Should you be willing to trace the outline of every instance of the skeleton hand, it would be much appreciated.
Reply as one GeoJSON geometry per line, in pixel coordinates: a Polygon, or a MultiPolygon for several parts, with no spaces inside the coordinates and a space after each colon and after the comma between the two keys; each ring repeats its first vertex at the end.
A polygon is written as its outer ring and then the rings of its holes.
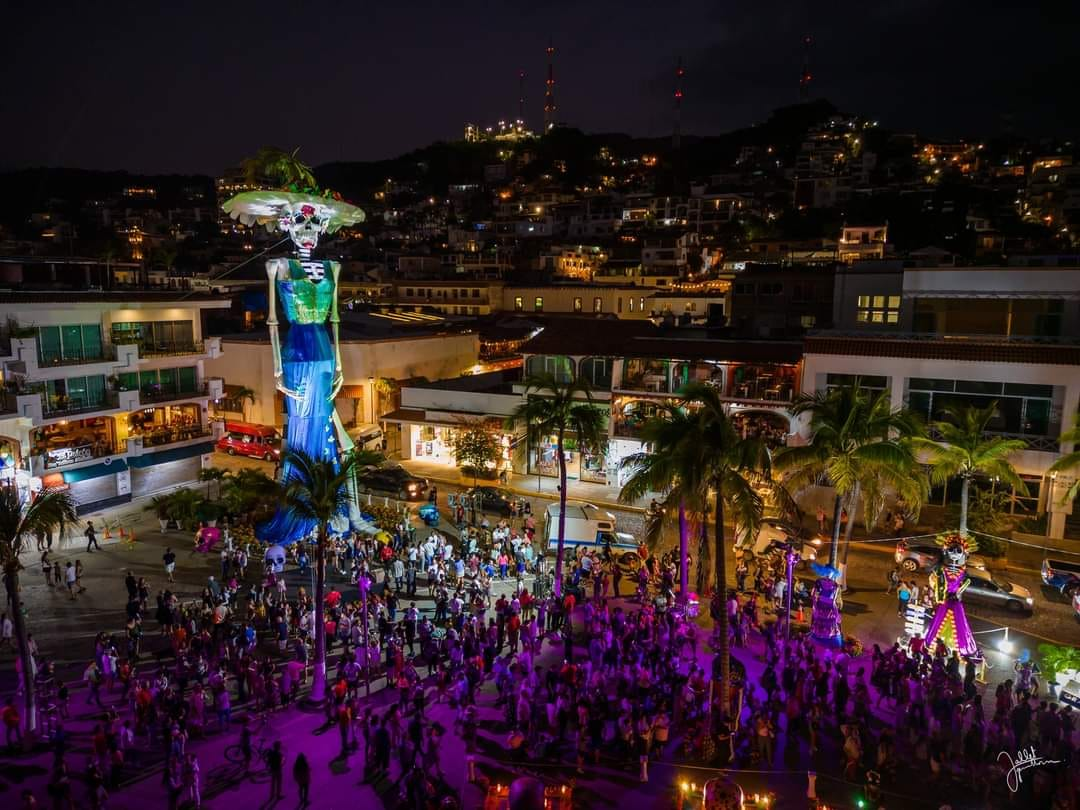
{"type": "Polygon", "coordinates": [[[303,396],[303,390],[302,385],[299,389],[295,390],[290,389],[284,385],[281,374],[275,374],[276,389],[280,391],[288,397],[298,401],[302,400],[303,396]]]}
{"type": "Polygon", "coordinates": [[[343,384],[343,374],[339,371],[335,373],[332,382],[331,391],[327,399],[329,401],[333,401],[343,384]]]}

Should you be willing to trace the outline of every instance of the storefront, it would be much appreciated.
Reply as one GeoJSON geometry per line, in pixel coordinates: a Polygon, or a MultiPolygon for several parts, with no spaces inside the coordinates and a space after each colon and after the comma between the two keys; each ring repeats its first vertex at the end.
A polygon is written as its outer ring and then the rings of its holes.
{"type": "Polygon", "coordinates": [[[106,459],[104,462],[63,472],[46,474],[42,479],[43,488],[67,489],[75,503],[77,513],[81,515],[131,500],[129,473],[124,459],[106,459]]]}
{"type": "Polygon", "coordinates": [[[444,426],[424,424],[411,426],[411,438],[412,458],[419,460],[432,461],[443,463],[449,466],[455,466],[456,462],[453,449],[454,439],[457,432],[455,428],[444,426]]]}
{"type": "Polygon", "coordinates": [[[192,403],[150,407],[129,414],[127,418],[128,437],[142,437],[144,447],[152,447],[195,438],[207,431],[201,424],[199,405],[192,403]]]}
{"type": "Polygon", "coordinates": [[[131,472],[131,490],[135,498],[164,490],[172,489],[180,485],[196,481],[204,464],[203,457],[213,452],[213,442],[207,442],[145,454],[130,458],[131,472]]]}
{"type": "MultiPolygon", "coordinates": [[[[606,447],[595,453],[579,451],[578,442],[576,436],[565,436],[563,446],[567,472],[567,479],[594,483],[605,484],[609,481],[608,456],[606,447]]],[[[557,443],[557,436],[552,435],[542,437],[538,447],[530,447],[528,473],[534,475],[558,477],[559,473],[557,443]]]]}
{"type": "Polygon", "coordinates": [[[32,434],[32,454],[43,457],[45,470],[57,469],[96,458],[111,456],[118,453],[115,426],[112,417],[97,417],[88,419],[64,421],[35,429],[32,434]]]}

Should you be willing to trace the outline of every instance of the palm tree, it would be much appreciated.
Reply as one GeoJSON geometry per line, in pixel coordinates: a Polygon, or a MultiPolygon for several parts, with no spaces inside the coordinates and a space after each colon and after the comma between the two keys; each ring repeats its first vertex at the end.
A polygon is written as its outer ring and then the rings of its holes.
{"type": "MultiPolygon", "coordinates": [[[[1080,416],[1075,425],[1060,436],[1060,443],[1072,443],[1073,447],[1072,451],[1064,454],[1048,468],[1048,472],[1055,473],[1068,471],[1080,468],[1080,416]]],[[[1073,500],[1080,494],[1080,475],[1077,480],[1073,482],[1067,491],[1064,499],[1066,503],[1073,500]]]]}
{"type": "Polygon", "coordinates": [[[712,496],[714,505],[714,546],[713,553],[715,598],[720,603],[716,615],[716,630],[721,667],[721,689],[725,714],[730,710],[729,622],[725,600],[727,586],[725,525],[725,511],[730,509],[736,527],[753,535],[760,524],[764,506],[763,497],[755,490],[755,484],[771,481],[771,459],[766,445],[759,438],[743,438],[731,421],[717,388],[702,383],[688,385],[681,393],[683,405],[694,412],[691,431],[684,440],[686,451],[680,467],[688,477],[687,484],[690,491],[706,491],[712,496]]]}
{"type": "Polygon", "coordinates": [[[555,435],[559,474],[559,496],[560,510],[557,532],[557,549],[554,585],[556,597],[561,597],[567,491],[567,475],[564,447],[567,434],[576,436],[578,452],[597,452],[606,439],[606,419],[603,412],[592,403],[589,383],[580,377],[564,382],[552,374],[541,374],[528,377],[525,382],[526,401],[518,406],[506,420],[507,429],[512,431],[517,424],[525,424],[530,445],[538,446],[543,437],[555,435]]]}
{"type": "Polygon", "coordinates": [[[909,411],[891,408],[889,391],[872,392],[862,387],[857,378],[852,384],[800,396],[792,408],[794,415],[809,414],[811,439],[807,445],[782,448],[776,455],[775,466],[786,474],[786,484],[796,492],[821,482],[831,486],[835,491],[833,532],[829,563],[835,569],[839,561],[841,515],[845,509],[850,516],[846,540],[850,541],[854,512],[867,481],[880,491],[882,483],[917,501],[920,489],[917,460],[909,439],[921,434],[921,424],[909,411]]]}
{"type": "Polygon", "coordinates": [[[354,462],[348,455],[341,461],[317,460],[300,451],[290,450],[285,453],[285,468],[290,470],[289,477],[281,483],[281,497],[284,507],[302,518],[314,521],[317,533],[315,565],[316,575],[314,599],[315,609],[315,647],[311,699],[315,702],[322,702],[326,696],[326,680],[325,599],[326,553],[330,523],[336,516],[348,513],[350,496],[348,484],[353,473],[354,462]]]}
{"type": "Polygon", "coordinates": [[[246,181],[254,185],[266,179],[274,180],[284,186],[295,185],[302,189],[317,189],[318,186],[310,166],[298,159],[299,146],[290,153],[274,147],[261,147],[254,157],[245,159],[242,163],[246,181]]]}
{"type": "MultiPolygon", "coordinates": [[[[689,524],[687,518],[688,506],[698,512],[702,508],[704,492],[691,489],[698,478],[697,471],[685,467],[691,460],[685,440],[694,433],[695,417],[677,403],[666,403],[657,415],[642,425],[639,438],[648,450],[625,457],[619,466],[631,473],[619,494],[619,500],[625,503],[633,503],[654,492],[666,495],[663,504],[665,513],[669,507],[677,506],[679,524],[680,600],[685,600],[689,590],[689,524]]],[[[653,516],[646,524],[646,539],[650,544],[658,538],[663,526],[662,513],[653,516]]],[[[699,577],[698,593],[703,592],[703,561],[699,555],[699,577]]]]}
{"type": "Polygon", "coordinates": [[[241,407],[241,413],[244,421],[247,421],[247,415],[245,402],[253,406],[256,400],[256,393],[252,388],[245,386],[238,386],[233,392],[230,398],[232,401],[240,403],[241,407]]]}
{"type": "Polygon", "coordinates": [[[261,470],[244,467],[226,476],[223,480],[221,497],[228,511],[235,514],[245,513],[249,516],[258,510],[261,503],[273,500],[279,495],[280,489],[278,484],[261,470]]]}
{"type": "Polygon", "coordinates": [[[1026,487],[1009,458],[1027,447],[1023,440],[988,435],[987,427],[997,411],[997,402],[993,401],[985,409],[973,406],[943,408],[945,419],[933,422],[931,426],[941,439],[916,439],[915,446],[928,451],[932,483],[944,484],[958,475],[961,479],[961,507],[959,532],[965,536],[968,532],[969,485],[976,476],[983,475],[999,479],[1015,488],[1018,492],[1026,494],[1026,487]]]}
{"type": "Polygon", "coordinates": [[[36,732],[37,724],[33,664],[27,642],[27,632],[20,600],[19,572],[22,568],[19,558],[24,538],[42,533],[63,532],[64,528],[77,520],[74,503],[69,493],[45,489],[31,501],[22,497],[15,486],[3,485],[0,489],[0,564],[3,568],[4,584],[11,612],[21,665],[22,688],[24,696],[23,718],[27,745],[32,744],[31,736],[36,732]]]}

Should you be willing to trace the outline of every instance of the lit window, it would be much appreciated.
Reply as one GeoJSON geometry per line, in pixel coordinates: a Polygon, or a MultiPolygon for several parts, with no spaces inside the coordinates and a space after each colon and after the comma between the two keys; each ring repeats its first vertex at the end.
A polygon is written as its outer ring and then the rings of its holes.
{"type": "Polygon", "coordinates": [[[582,311],[582,297],[575,297],[573,300],[573,311],[578,313],[582,311]]]}
{"type": "Polygon", "coordinates": [[[594,297],[593,304],[593,312],[598,313],[602,312],[602,301],[601,297],[594,297]]]}
{"type": "Polygon", "coordinates": [[[542,296],[537,296],[534,300],[534,311],[539,312],[543,311],[544,300],[542,296]]]}
{"type": "Polygon", "coordinates": [[[634,313],[635,309],[635,300],[633,297],[629,297],[629,311],[634,313]]]}
{"type": "Polygon", "coordinates": [[[520,295],[514,298],[514,307],[515,311],[523,311],[523,299],[520,295]]]}
{"type": "Polygon", "coordinates": [[[857,301],[856,322],[861,323],[886,324],[899,324],[899,319],[901,297],[897,295],[883,295],[867,296],[859,295],[857,301]]]}

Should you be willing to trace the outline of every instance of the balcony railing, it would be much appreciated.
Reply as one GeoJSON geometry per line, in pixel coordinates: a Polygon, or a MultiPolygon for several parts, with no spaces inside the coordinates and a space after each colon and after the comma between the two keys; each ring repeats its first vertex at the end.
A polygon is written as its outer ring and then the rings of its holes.
{"type": "Polygon", "coordinates": [[[36,449],[34,453],[44,458],[44,470],[51,470],[70,466],[85,461],[116,455],[125,451],[120,449],[107,442],[95,442],[93,443],[74,443],[68,446],[62,446],[50,448],[44,447],[36,449]]]}
{"type": "Polygon", "coordinates": [[[206,354],[205,341],[194,341],[192,342],[185,342],[150,344],[139,343],[139,353],[141,358],[155,358],[206,354]]]}
{"type": "Polygon", "coordinates": [[[49,396],[43,393],[43,413],[47,418],[115,409],[119,407],[117,393],[110,391],[101,396],[90,399],[84,396],[69,395],[61,396],[49,396]]]}
{"type": "Polygon", "coordinates": [[[140,436],[144,448],[155,447],[198,439],[209,439],[213,437],[213,432],[208,427],[195,426],[191,427],[175,427],[165,428],[144,433],[140,436]]]}
{"type": "Polygon", "coordinates": [[[192,388],[179,389],[163,388],[159,385],[140,389],[140,402],[162,402],[188,398],[206,396],[208,392],[208,386],[205,382],[192,388]]]}
{"type": "Polygon", "coordinates": [[[44,352],[39,352],[38,364],[40,368],[60,367],[110,362],[116,360],[117,356],[116,346],[109,344],[105,344],[98,349],[90,352],[79,351],[73,352],[66,350],[59,354],[44,352]]]}
{"type": "MultiPolygon", "coordinates": [[[[1060,452],[1060,442],[1057,436],[1037,435],[1029,434],[987,431],[982,434],[984,439],[998,438],[1011,440],[1016,439],[1023,441],[1029,450],[1056,453],[1060,452]]],[[[927,433],[930,438],[936,441],[943,441],[943,435],[935,429],[929,428],[927,433]]]]}

